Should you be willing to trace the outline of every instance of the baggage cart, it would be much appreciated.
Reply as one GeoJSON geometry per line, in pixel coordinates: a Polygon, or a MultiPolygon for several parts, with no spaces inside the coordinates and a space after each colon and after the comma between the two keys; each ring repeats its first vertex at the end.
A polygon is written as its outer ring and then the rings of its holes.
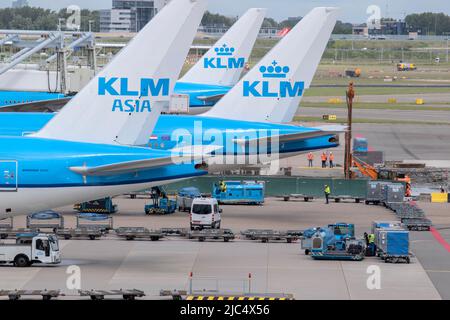
{"type": "Polygon", "coordinates": [[[115,228],[115,232],[118,237],[124,238],[127,240],[144,239],[148,239],[152,241],[157,241],[165,236],[163,234],[161,231],[157,230],[150,230],[144,227],[121,227],[116,229],[115,228]]]}

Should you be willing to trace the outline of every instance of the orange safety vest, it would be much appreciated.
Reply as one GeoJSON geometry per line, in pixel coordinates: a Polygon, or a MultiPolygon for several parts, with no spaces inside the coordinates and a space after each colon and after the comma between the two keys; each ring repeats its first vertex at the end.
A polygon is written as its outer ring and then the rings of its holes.
{"type": "Polygon", "coordinates": [[[329,161],[334,161],[334,154],[330,154],[329,159],[331,160],[329,161]]]}
{"type": "Polygon", "coordinates": [[[322,161],[326,161],[327,159],[327,158],[326,154],[322,154],[321,159],[322,161]]]}
{"type": "Polygon", "coordinates": [[[314,156],[312,153],[309,153],[307,157],[308,160],[313,160],[314,156]]]}

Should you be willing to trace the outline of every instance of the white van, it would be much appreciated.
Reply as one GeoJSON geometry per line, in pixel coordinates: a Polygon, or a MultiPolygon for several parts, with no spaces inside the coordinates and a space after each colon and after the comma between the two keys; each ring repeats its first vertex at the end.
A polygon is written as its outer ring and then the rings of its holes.
{"type": "Polygon", "coordinates": [[[190,222],[191,230],[198,229],[209,228],[216,229],[220,229],[221,219],[221,214],[222,210],[219,208],[217,199],[213,198],[194,198],[191,206],[190,215],[190,222]]]}

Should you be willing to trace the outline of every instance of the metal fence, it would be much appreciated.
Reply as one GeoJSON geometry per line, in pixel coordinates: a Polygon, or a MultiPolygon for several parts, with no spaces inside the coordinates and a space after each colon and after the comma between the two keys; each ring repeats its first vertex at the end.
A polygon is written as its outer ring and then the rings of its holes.
{"type": "Polygon", "coordinates": [[[364,198],[367,192],[367,180],[363,179],[359,180],[351,180],[327,178],[312,178],[280,176],[204,176],[176,182],[164,186],[169,193],[177,192],[180,188],[192,186],[199,188],[200,192],[205,193],[211,193],[213,185],[221,180],[230,181],[263,181],[265,184],[265,196],[280,196],[288,194],[303,194],[316,197],[323,197],[324,185],[329,185],[333,195],[348,196],[364,198]]]}

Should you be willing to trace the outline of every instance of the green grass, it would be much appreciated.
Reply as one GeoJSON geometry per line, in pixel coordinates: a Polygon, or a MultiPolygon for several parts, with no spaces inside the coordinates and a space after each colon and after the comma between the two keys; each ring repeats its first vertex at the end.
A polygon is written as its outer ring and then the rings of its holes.
{"type": "MultiPolygon", "coordinates": [[[[450,111],[450,106],[443,103],[439,104],[443,106],[434,107],[423,105],[408,104],[386,103],[354,103],[353,106],[354,109],[367,109],[390,110],[400,110],[423,111],[450,111]]],[[[321,108],[326,107],[332,109],[334,108],[343,109],[348,107],[345,103],[333,104],[329,104],[310,102],[301,102],[301,106],[305,108],[321,108]]]]}
{"type": "MultiPolygon", "coordinates": [[[[374,119],[358,118],[354,118],[352,123],[373,124],[409,124],[426,125],[450,125],[450,122],[442,122],[420,121],[397,120],[383,119],[374,119]]],[[[324,120],[320,117],[316,117],[296,116],[294,118],[294,122],[318,122],[338,124],[346,124],[346,119],[339,118],[334,121],[330,121],[324,120]]]]}
{"type": "MultiPolygon", "coordinates": [[[[385,87],[357,87],[355,88],[357,95],[393,95],[393,96],[401,94],[419,94],[442,93],[447,93],[450,91],[449,88],[407,88],[391,87],[393,88],[385,87]]],[[[341,97],[345,96],[346,88],[339,87],[337,88],[332,87],[330,88],[327,87],[323,88],[315,87],[311,87],[305,91],[305,97],[322,96],[334,96],[341,97]]]]}

